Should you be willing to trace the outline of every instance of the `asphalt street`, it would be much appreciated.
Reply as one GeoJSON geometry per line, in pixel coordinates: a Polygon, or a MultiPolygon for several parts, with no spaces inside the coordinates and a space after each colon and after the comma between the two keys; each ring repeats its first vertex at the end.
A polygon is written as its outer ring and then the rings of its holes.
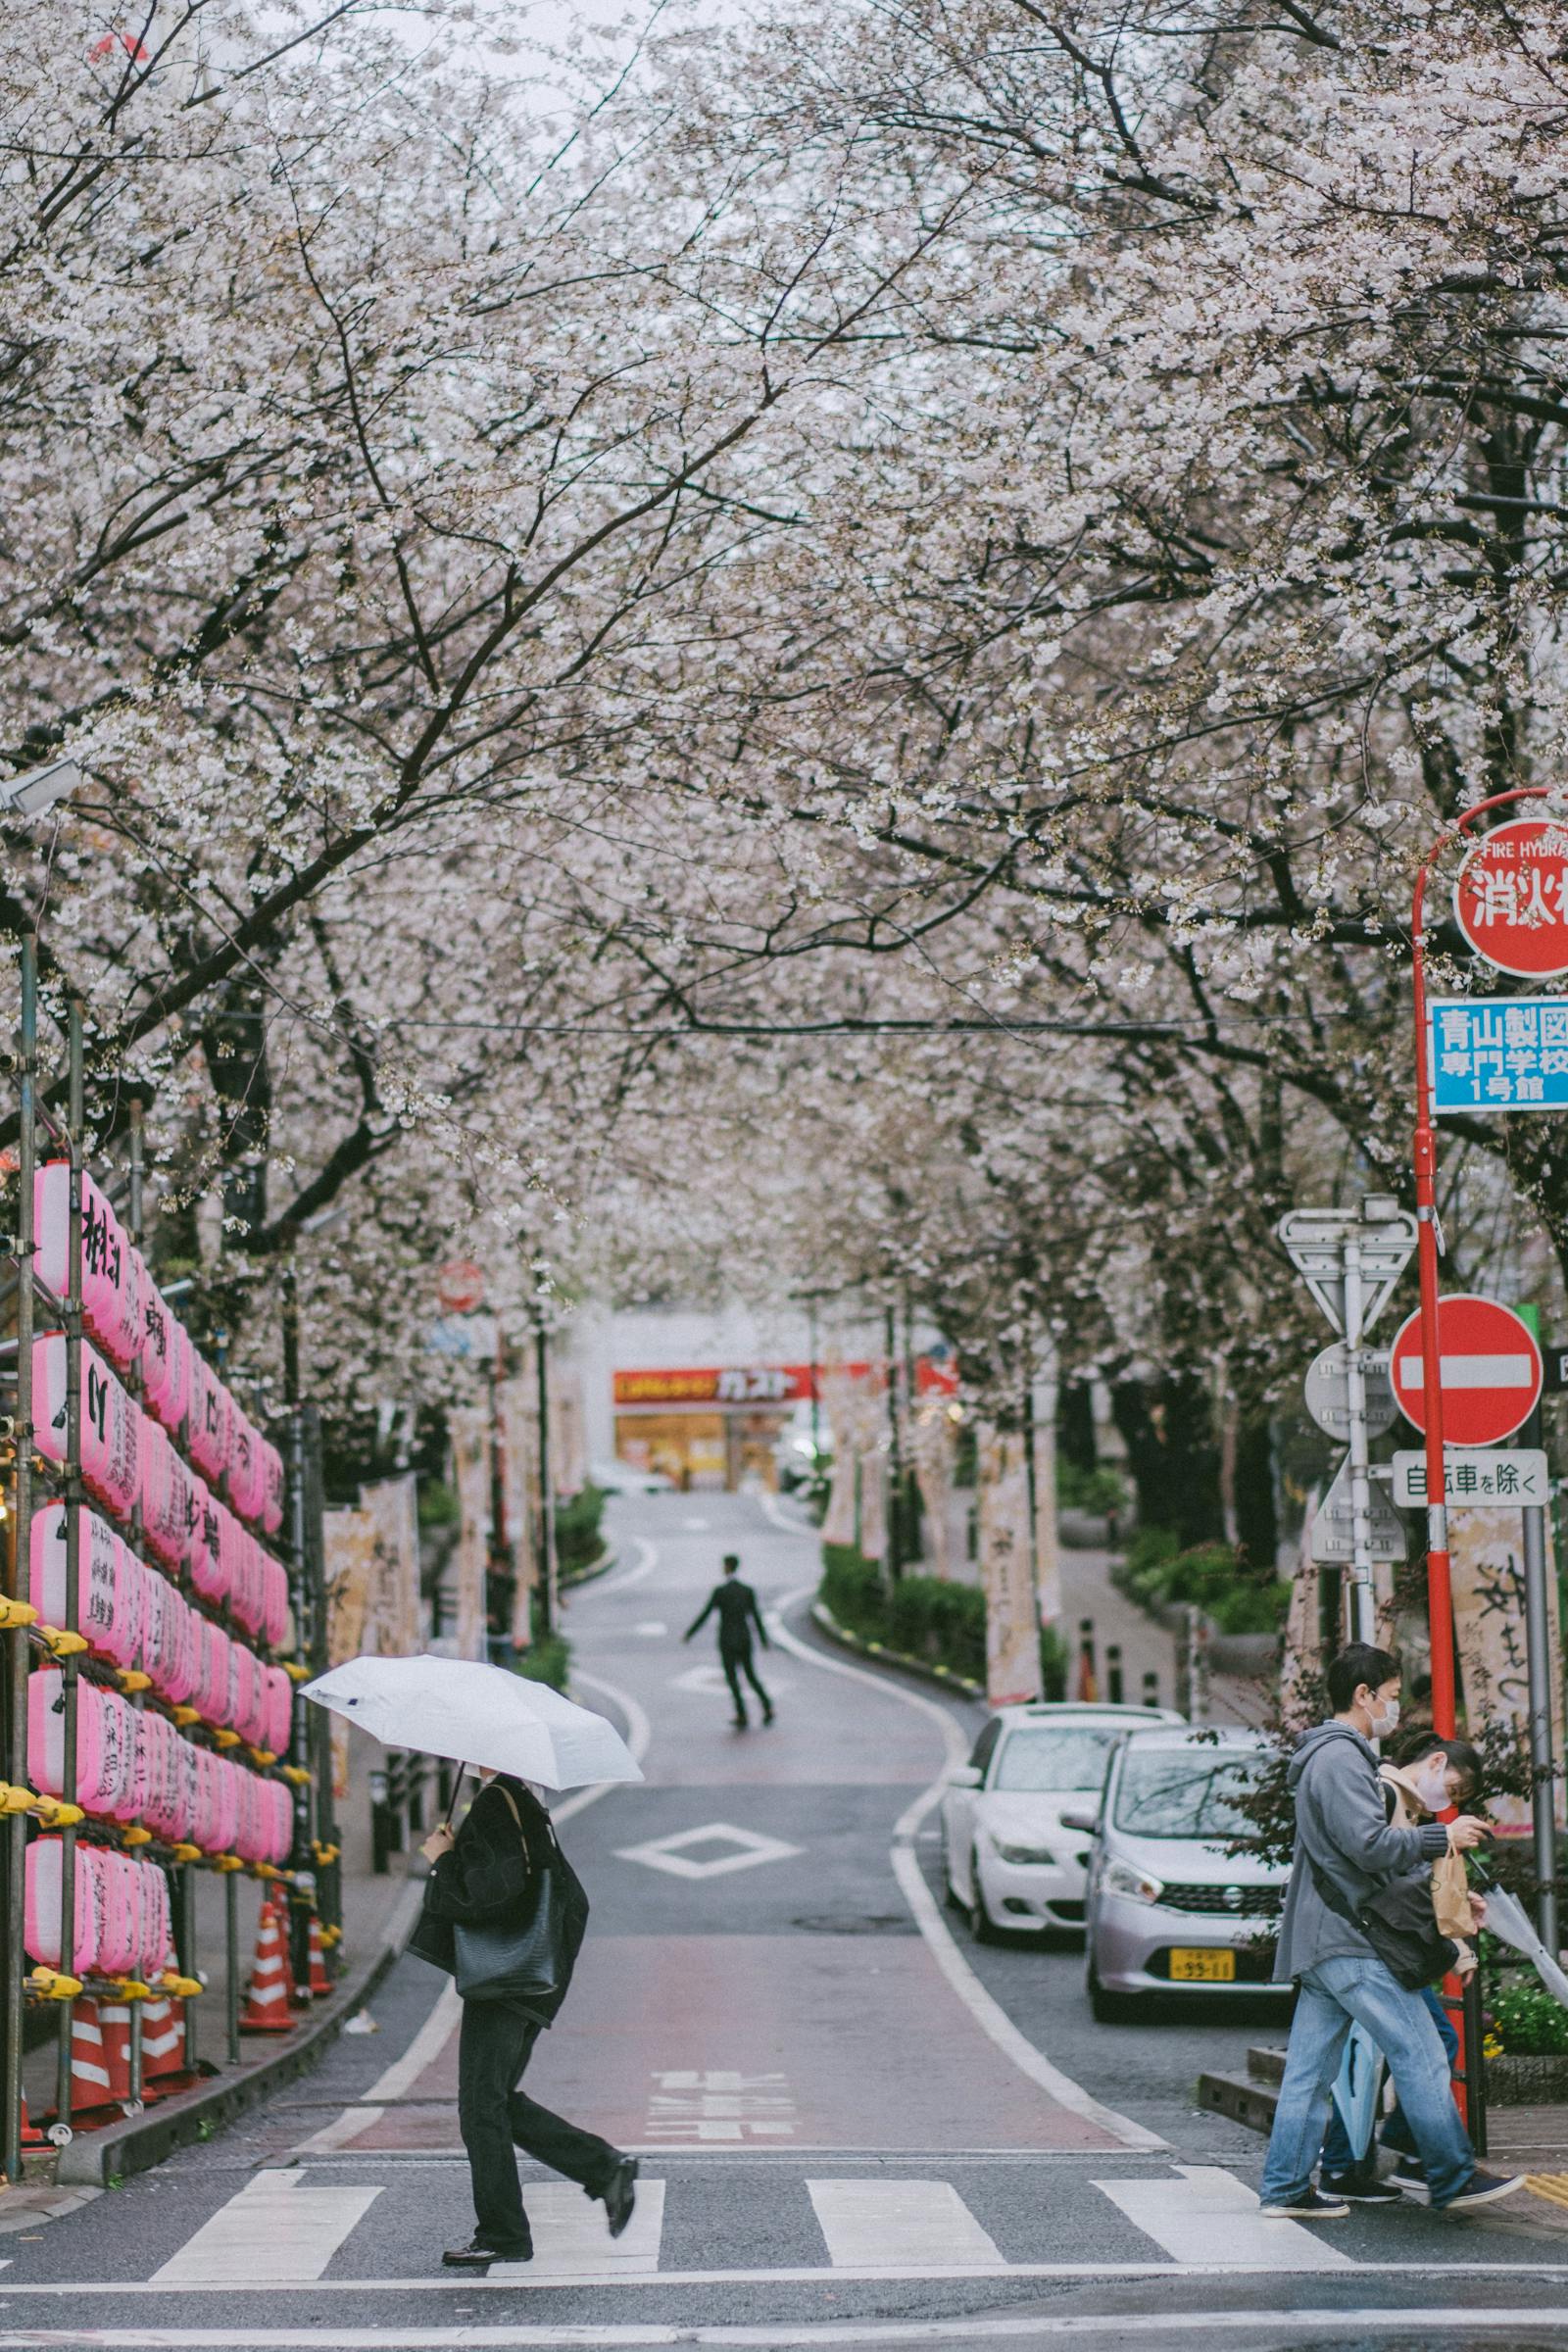
{"type": "Polygon", "coordinates": [[[456,2004],[442,1977],[406,1958],[375,1996],[376,2034],[348,2040],[236,2130],[54,2223],[9,2236],[0,2280],[0,2350],[42,2344],[245,2348],[701,2344],[1131,2344],[1202,2338],[1258,2352],[1324,2343],[1380,2348],[1568,2345],[1568,2216],[1523,2196],[1495,2215],[1454,2224],[1409,2204],[1312,2229],[1256,2218],[1260,2141],[1193,2106],[1201,2066],[1234,2066],[1270,2012],[1200,1995],[1139,2026],[1093,2024],[1072,1945],[979,1947],[941,1902],[935,1810],[944,1773],[965,1754],[981,1713],[864,1668],[820,1643],[806,1613],[816,1545],[782,1506],[741,1497],[665,1495],[616,1504],[620,1566],[573,1598],[568,1625],[582,1695],[616,1717],[643,1754],[646,1784],[564,1801],[558,1817],[594,1907],[573,1999],[529,2071],[530,2093],[639,2154],[644,2179],[633,2227],[614,2244],[581,2191],[523,2167],[537,2259],[475,2278],[442,2273],[439,2254],[472,2227],[456,2119],[456,2004]],[[774,1726],[736,1733],[710,1634],[678,1641],[732,1547],[774,1617],[774,1647],[758,1661],[779,1709],[774,1726]]]}

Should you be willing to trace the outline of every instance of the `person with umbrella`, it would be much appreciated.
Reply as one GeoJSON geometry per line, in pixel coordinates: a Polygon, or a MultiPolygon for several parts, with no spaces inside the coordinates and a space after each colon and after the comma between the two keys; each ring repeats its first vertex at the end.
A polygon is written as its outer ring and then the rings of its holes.
{"type": "Polygon", "coordinates": [[[567,1960],[553,1990],[523,1996],[464,1996],[459,2050],[459,2126],[469,2166],[476,2226],[470,2243],[443,2253],[447,2268],[484,2268],[493,2260],[527,2261],[534,2252],[514,2152],[514,2146],[576,2182],[604,2203],[612,2238],[621,2235],[634,2210],[637,2163],[608,2142],[543,2107],[524,2092],[520,2082],[540,2034],[560,2012],[588,1915],[587,1897],[558,1843],[549,1814],[534,1791],[515,1777],[483,1770],[480,1790],[456,1833],[443,1823],[420,1848],[432,1865],[425,1896],[421,1948],[432,1958],[441,1944],[440,1927],[528,1935],[530,1892],[547,1871],[562,1881],[567,1960]],[[426,1923],[437,1923],[433,1940],[426,1923]]]}
{"type": "Polygon", "coordinates": [[[453,1974],[464,2008],[460,2041],[460,2128],[469,2162],[475,2216],[473,2239],[442,2256],[447,2267],[483,2270],[493,2261],[527,2261],[534,2253],[514,2152],[519,2146],[604,2202],[612,2237],[622,2234],[634,2211],[637,2163],[607,2141],[541,2107],[518,2087],[541,2032],[552,2024],[564,2000],[588,1917],[588,1899],[560,1846],[539,1790],[642,1779],[639,1766],[611,1723],[545,1685],[486,1663],[423,1656],[354,1659],[308,1684],[304,1694],[389,1743],[470,1765],[480,1773],[481,1789],[456,1832],[447,1822],[422,1846],[432,1866],[423,1909],[410,1947],[453,1974]]]}

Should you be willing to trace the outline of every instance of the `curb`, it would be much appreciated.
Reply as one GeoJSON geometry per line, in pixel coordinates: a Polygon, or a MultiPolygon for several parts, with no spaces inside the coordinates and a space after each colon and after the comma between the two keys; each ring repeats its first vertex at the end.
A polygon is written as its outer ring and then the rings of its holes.
{"type": "Polygon", "coordinates": [[[611,1547],[607,1546],[597,1559],[586,1566],[560,1578],[559,1589],[563,1591],[573,1590],[608,1573],[617,1565],[619,1555],[611,1547]]]}
{"type": "Polygon", "coordinates": [[[178,2147],[209,2139],[276,2088],[310,2071],[400,1955],[424,1892],[421,1881],[409,1881],[386,1921],[379,1946],[359,1971],[345,1980],[328,2003],[307,2019],[285,2044],[110,2127],[76,2135],[59,2151],[56,2178],[61,2184],[108,2188],[127,2175],[152,2168],[178,2147]]]}
{"type": "Polygon", "coordinates": [[[823,1601],[813,1600],[808,1611],[812,1621],[827,1640],[876,1664],[932,1684],[946,1691],[974,1700],[984,1700],[985,1692],[982,1685],[950,1669],[913,1658],[853,1633],[841,1626],[823,1601]]]}

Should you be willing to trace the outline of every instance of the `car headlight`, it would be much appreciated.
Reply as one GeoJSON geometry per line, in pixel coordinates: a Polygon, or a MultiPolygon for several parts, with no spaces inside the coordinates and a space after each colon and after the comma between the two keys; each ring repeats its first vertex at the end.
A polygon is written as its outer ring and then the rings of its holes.
{"type": "Polygon", "coordinates": [[[1051,1865],[1056,1860],[1052,1850],[1043,1847],[1004,1842],[995,1837],[992,1842],[1000,1860],[1010,1865],[1051,1865]]]}
{"type": "Polygon", "coordinates": [[[1112,1859],[1105,1862],[1102,1869],[1101,1883],[1103,1891],[1151,1904],[1158,1902],[1164,1890],[1162,1883],[1139,1871],[1122,1861],[1112,1859]]]}

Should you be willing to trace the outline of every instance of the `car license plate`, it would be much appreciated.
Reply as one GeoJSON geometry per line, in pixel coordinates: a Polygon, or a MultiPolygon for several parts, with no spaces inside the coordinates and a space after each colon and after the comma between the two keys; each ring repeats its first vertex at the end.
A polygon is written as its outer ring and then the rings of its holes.
{"type": "Polygon", "coordinates": [[[1236,1979],[1236,1960],[1234,1951],[1227,1948],[1173,1948],[1170,1953],[1170,1979],[1175,1982],[1217,1983],[1234,1983],[1236,1979]]]}

